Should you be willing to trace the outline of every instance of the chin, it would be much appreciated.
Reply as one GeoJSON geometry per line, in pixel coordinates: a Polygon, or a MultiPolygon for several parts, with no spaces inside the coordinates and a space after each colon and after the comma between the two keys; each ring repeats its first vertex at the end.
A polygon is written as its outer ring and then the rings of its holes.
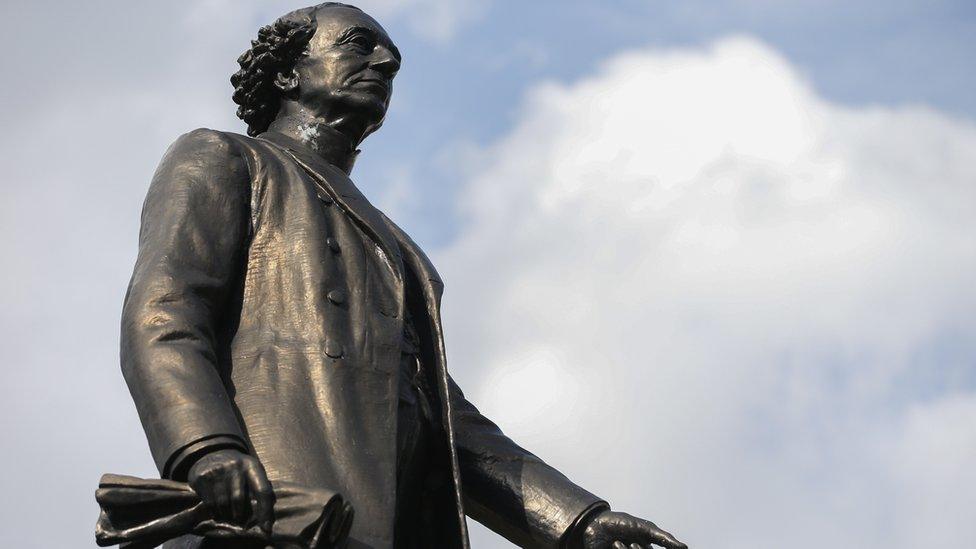
{"type": "MultiPolygon", "coordinates": [[[[386,112],[385,106],[379,107],[374,106],[364,113],[363,119],[365,123],[364,126],[369,129],[366,133],[366,136],[378,129],[382,124],[384,120],[386,112]]],[[[364,107],[360,106],[360,112],[365,111],[364,107]]]]}

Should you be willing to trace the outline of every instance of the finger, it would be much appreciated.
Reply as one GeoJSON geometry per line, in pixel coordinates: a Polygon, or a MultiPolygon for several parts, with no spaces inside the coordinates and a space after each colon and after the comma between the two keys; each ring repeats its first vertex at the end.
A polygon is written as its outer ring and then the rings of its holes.
{"type": "Polygon", "coordinates": [[[209,509],[211,514],[211,518],[216,518],[215,497],[212,484],[204,482],[199,482],[194,488],[194,490],[200,499],[209,509]]]}
{"type": "Polygon", "coordinates": [[[242,526],[246,524],[251,506],[248,497],[248,493],[247,484],[243,474],[239,471],[234,470],[229,480],[230,503],[231,509],[232,519],[234,523],[242,526]]]}
{"type": "Polygon", "coordinates": [[[274,499],[272,487],[262,466],[258,462],[247,467],[246,473],[250,494],[254,501],[253,512],[253,516],[258,525],[270,536],[272,530],[273,514],[273,505],[274,499]]]}
{"type": "Polygon", "coordinates": [[[615,541],[613,544],[613,549],[628,549],[626,545],[620,541],[615,541]]]}
{"type": "Polygon", "coordinates": [[[225,480],[215,485],[213,494],[214,496],[213,502],[215,517],[218,521],[227,522],[231,520],[232,515],[229,484],[225,480]]]}
{"type": "Polygon", "coordinates": [[[671,534],[653,525],[653,527],[650,533],[651,538],[653,543],[668,549],[687,549],[687,545],[679,541],[671,534]]]}
{"type": "Polygon", "coordinates": [[[640,544],[636,543],[632,543],[631,545],[630,543],[629,549],[644,549],[640,544]]]}

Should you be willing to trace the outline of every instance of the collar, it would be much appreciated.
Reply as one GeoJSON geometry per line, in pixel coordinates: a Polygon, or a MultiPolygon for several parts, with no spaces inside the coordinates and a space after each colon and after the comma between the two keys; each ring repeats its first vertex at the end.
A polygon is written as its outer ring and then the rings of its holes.
{"type": "Polygon", "coordinates": [[[317,140],[323,144],[324,151],[312,148],[307,144],[289,135],[273,130],[269,130],[257,136],[288,148],[304,152],[318,157],[322,160],[342,170],[346,175],[350,174],[356,159],[360,152],[345,135],[334,129],[324,125],[317,126],[319,133],[317,140]]]}

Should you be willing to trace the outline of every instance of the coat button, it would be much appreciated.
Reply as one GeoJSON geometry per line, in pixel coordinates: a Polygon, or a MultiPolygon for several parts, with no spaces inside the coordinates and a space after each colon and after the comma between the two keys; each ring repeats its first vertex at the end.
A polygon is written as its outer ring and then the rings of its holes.
{"type": "Polygon", "coordinates": [[[337,240],[333,237],[329,237],[326,239],[326,243],[333,253],[339,253],[341,249],[339,244],[337,240]]]}
{"type": "Polygon", "coordinates": [[[328,291],[327,297],[331,302],[337,305],[342,305],[346,300],[346,294],[344,290],[339,289],[328,291]]]}
{"type": "Polygon", "coordinates": [[[325,352],[328,357],[333,358],[340,358],[343,354],[343,349],[342,345],[334,341],[330,340],[326,342],[325,352]]]}

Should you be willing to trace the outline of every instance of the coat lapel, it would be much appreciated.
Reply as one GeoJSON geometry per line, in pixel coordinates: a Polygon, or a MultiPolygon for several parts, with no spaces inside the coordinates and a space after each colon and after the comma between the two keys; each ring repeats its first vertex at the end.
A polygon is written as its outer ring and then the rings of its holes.
{"type": "Polygon", "coordinates": [[[316,191],[321,199],[334,201],[372,238],[383,252],[397,276],[402,276],[399,266],[400,260],[400,250],[381,213],[363,195],[344,171],[326,161],[291,138],[275,132],[266,132],[258,138],[267,141],[284,150],[311,178],[316,185],[316,191]]]}
{"type": "Polygon", "coordinates": [[[403,255],[405,263],[412,267],[421,283],[425,288],[429,285],[434,301],[433,305],[439,310],[444,285],[442,280],[430,260],[419,246],[412,240],[410,236],[380,211],[381,216],[397,244],[403,255]]]}

